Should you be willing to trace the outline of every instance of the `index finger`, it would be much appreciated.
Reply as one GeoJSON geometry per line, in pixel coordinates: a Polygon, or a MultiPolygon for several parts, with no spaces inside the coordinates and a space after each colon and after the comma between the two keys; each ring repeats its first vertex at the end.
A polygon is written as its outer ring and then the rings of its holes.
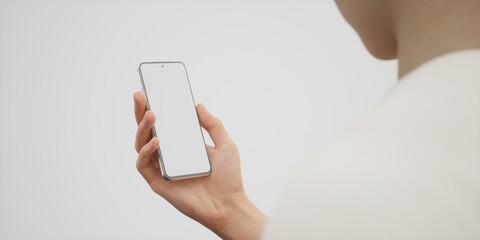
{"type": "Polygon", "coordinates": [[[137,124],[139,124],[142,120],[144,116],[147,109],[146,102],[146,98],[142,91],[138,91],[134,93],[134,110],[137,124]]]}

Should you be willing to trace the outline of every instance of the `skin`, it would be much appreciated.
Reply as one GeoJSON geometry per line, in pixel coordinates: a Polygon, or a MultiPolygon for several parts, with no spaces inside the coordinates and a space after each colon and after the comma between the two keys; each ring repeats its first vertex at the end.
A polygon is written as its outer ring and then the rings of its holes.
{"type": "Polygon", "coordinates": [[[151,131],[156,118],[152,112],[146,110],[146,98],[142,92],[136,92],[134,96],[136,121],[138,125],[135,146],[138,153],[137,164],[137,169],[145,179],[153,191],[165,199],[181,212],[210,229],[223,239],[258,239],[267,218],[262,212],[251,203],[244,191],[241,174],[239,153],[237,147],[228,134],[220,120],[213,115],[201,104],[196,107],[201,125],[209,134],[215,146],[207,146],[207,150],[211,163],[212,170],[210,176],[176,181],[165,180],[161,175],[158,165],[157,151],[159,146],[159,138],[153,137],[151,131]]]}
{"type": "MultiPolygon", "coordinates": [[[[241,177],[239,152],[220,120],[210,113],[201,104],[196,107],[201,125],[209,134],[216,146],[206,146],[211,161],[212,171],[210,176],[199,178],[176,181],[167,181],[161,176],[156,157],[156,152],[160,144],[158,138],[152,138],[151,130],[155,120],[154,114],[146,109],[146,98],[141,92],[135,92],[134,97],[136,118],[138,125],[135,147],[138,153],[137,168],[154,192],[167,200],[182,213],[207,227],[223,239],[260,239],[267,218],[248,198],[244,190],[241,177]]],[[[346,19],[358,33],[364,44],[372,55],[380,59],[399,59],[399,79],[427,61],[443,54],[459,50],[480,48],[480,1],[476,0],[337,0],[337,5],[346,19]]]]}
{"type": "Polygon", "coordinates": [[[399,79],[424,63],[434,58],[447,53],[460,50],[480,48],[480,1],[476,0],[336,0],[337,5],[344,17],[357,32],[370,53],[378,59],[398,59],[399,65],[399,79]]]}

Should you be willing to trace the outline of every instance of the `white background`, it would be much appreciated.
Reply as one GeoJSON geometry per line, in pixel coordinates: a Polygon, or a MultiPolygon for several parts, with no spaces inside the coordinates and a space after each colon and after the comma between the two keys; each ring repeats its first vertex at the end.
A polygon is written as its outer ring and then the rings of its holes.
{"type": "Polygon", "coordinates": [[[240,149],[245,187],[252,201],[268,214],[275,210],[275,203],[289,178],[306,160],[321,150],[325,144],[376,103],[396,81],[396,61],[378,61],[368,54],[357,35],[343,19],[333,1],[157,1],[0,1],[0,239],[216,239],[213,233],[179,213],[164,200],[153,193],[135,169],[136,152],[133,147],[136,126],[133,114],[132,93],[141,88],[136,66],[142,61],[180,60],[186,63],[196,101],[205,103],[209,110],[221,118],[240,149]]]}

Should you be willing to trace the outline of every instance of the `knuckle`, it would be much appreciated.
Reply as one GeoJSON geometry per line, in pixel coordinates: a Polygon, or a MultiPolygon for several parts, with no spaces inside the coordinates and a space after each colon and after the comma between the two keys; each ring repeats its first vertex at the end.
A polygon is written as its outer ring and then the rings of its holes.
{"type": "Polygon", "coordinates": [[[141,171],[141,163],[142,159],[141,159],[140,155],[138,155],[136,163],[136,168],[140,173],[141,171]]]}
{"type": "Polygon", "coordinates": [[[210,129],[214,130],[218,129],[220,130],[224,129],[223,123],[218,119],[216,117],[213,122],[212,120],[212,124],[210,129]]]}
{"type": "Polygon", "coordinates": [[[145,146],[141,148],[138,155],[137,163],[141,163],[143,161],[147,158],[148,158],[148,150],[145,146]]]}
{"type": "Polygon", "coordinates": [[[215,117],[214,120],[215,118],[215,125],[219,126],[217,127],[222,127],[223,128],[224,127],[223,123],[219,118],[215,117]]]}
{"type": "Polygon", "coordinates": [[[136,165],[137,172],[138,170],[140,173],[141,170],[139,160],[137,160],[136,165]]]}
{"type": "Polygon", "coordinates": [[[139,153],[139,157],[146,157],[144,156],[148,153],[149,147],[147,143],[146,146],[145,144],[142,148],[141,146],[139,153]]]}
{"type": "Polygon", "coordinates": [[[141,149],[141,146],[137,143],[139,142],[135,142],[134,146],[137,153],[139,153],[141,149]]]}

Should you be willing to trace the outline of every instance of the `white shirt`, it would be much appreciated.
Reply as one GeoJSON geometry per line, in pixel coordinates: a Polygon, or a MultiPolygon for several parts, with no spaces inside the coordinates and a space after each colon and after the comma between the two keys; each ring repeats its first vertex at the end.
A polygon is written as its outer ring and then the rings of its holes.
{"type": "Polygon", "coordinates": [[[315,159],[307,164],[303,170],[295,177],[285,191],[274,212],[264,234],[264,239],[274,240],[335,239],[422,239],[480,239],[480,50],[469,50],[447,54],[432,60],[403,77],[380,104],[330,145],[315,159]]]}

